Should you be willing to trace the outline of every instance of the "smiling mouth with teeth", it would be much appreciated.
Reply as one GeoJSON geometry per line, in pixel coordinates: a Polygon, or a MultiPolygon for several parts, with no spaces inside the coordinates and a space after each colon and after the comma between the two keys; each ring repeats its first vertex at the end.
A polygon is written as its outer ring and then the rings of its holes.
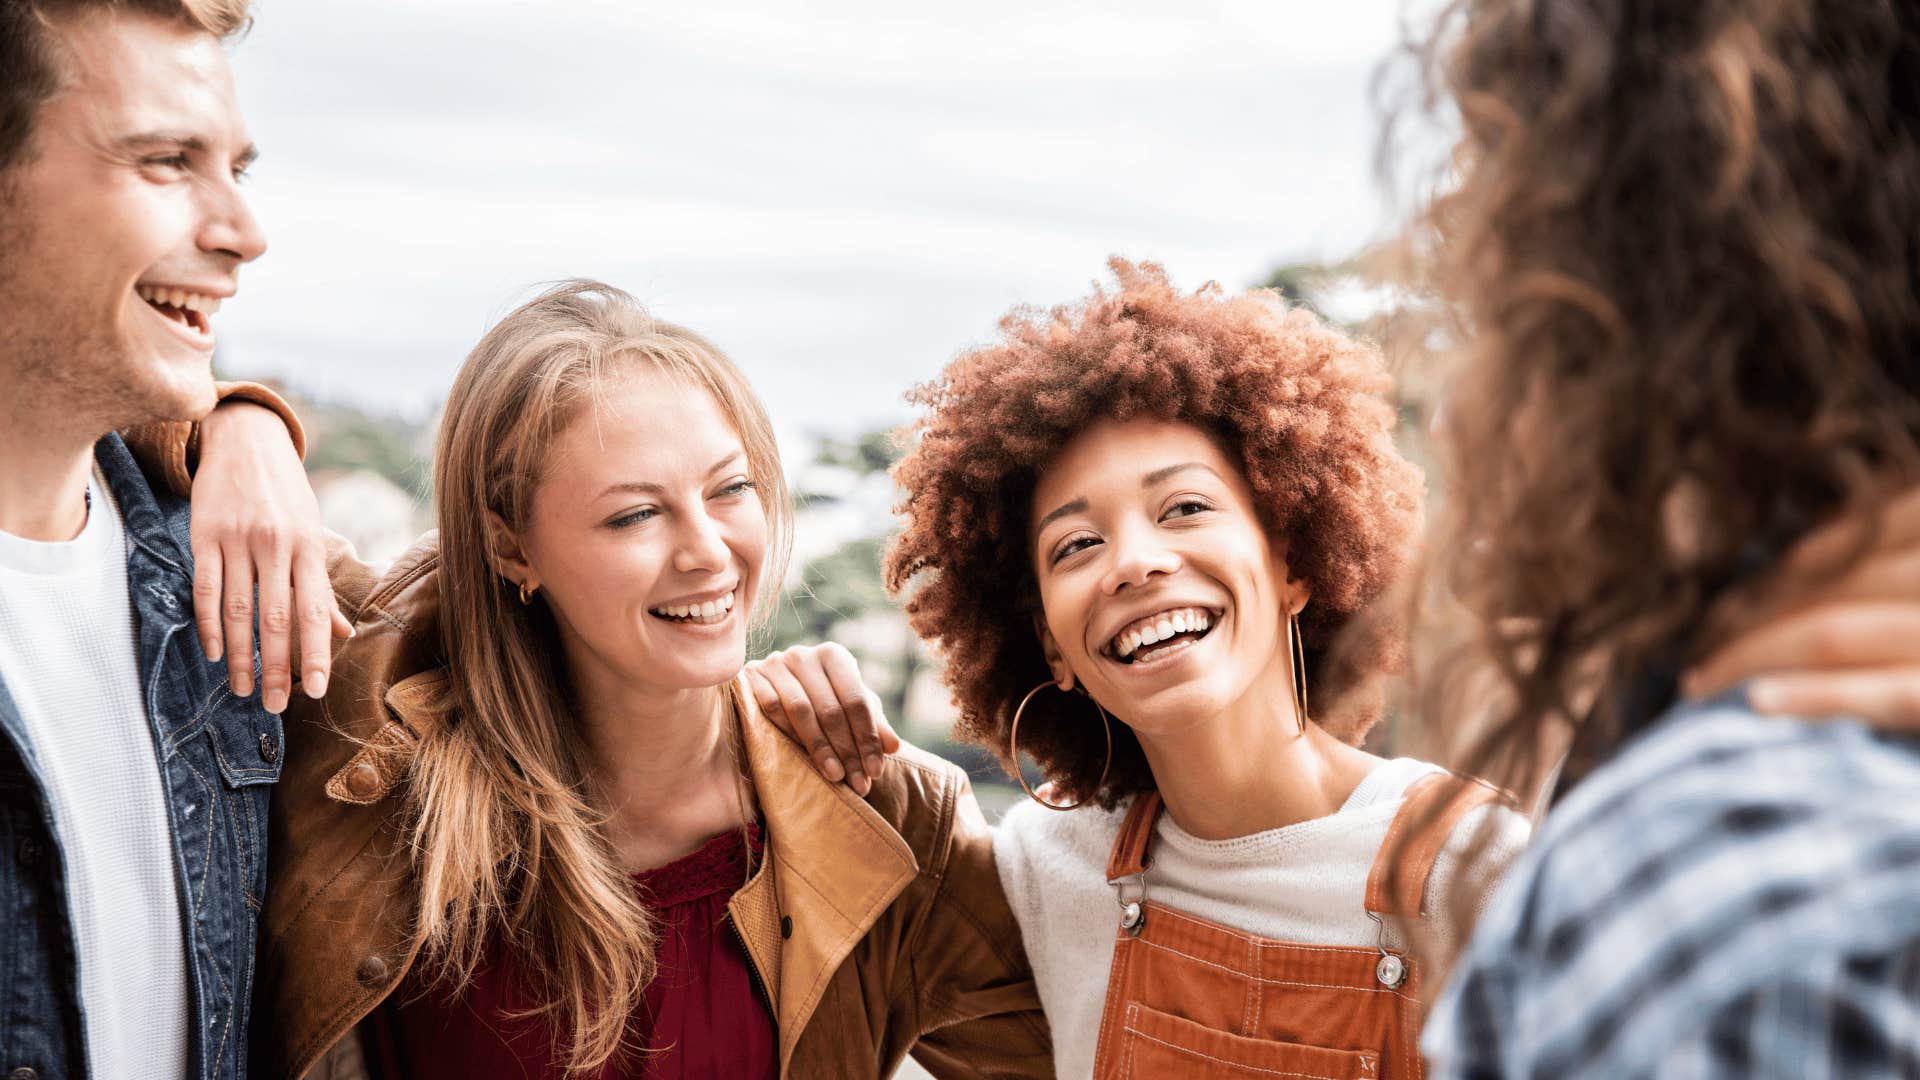
{"type": "Polygon", "coordinates": [[[668,621],[701,625],[709,625],[724,620],[734,607],[735,600],[734,593],[729,592],[718,599],[694,605],[665,606],[649,609],[649,614],[668,621]]]}
{"type": "Polygon", "coordinates": [[[1206,637],[1219,617],[1218,613],[1202,608],[1183,608],[1166,611],[1131,623],[1112,638],[1107,647],[1112,658],[1123,664],[1133,664],[1183,649],[1206,637]]]}
{"type": "Polygon", "coordinates": [[[220,298],[179,289],[141,285],[135,288],[141,299],[162,315],[203,334],[211,334],[211,316],[218,311],[221,303],[220,298]]]}

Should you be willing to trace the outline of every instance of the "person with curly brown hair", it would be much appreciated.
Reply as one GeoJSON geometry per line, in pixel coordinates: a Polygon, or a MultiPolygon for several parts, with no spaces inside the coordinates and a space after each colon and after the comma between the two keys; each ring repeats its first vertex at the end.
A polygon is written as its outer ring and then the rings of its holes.
{"type": "Polygon", "coordinates": [[[1377,352],[1265,293],[1178,292],[1158,267],[1113,261],[1118,287],[1049,311],[1019,310],[1004,319],[1000,341],[963,355],[912,397],[926,408],[896,475],[905,492],[905,526],[886,558],[889,587],[904,592],[913,628],[942,652],[964,735],[995,750],[1009,769],[1027,752],[1076,812],[1035,801],[1010,811],[996,835],[996,861],[1029,951],[1063,1076],[1194,1075],[1232,1063],[1246,1074],[1417,1077],[1416,1029],[1422,972],[1405,948],[1426,899],[1457,880],[1465,837],[1489,819],[1500,840],[1486,855],[1496,865],[1522,843],[1525,822],[1487,790],[1413,759],[1381,760],[1356,745],[1383,711],[1379,682],[1403,657],[1396,626],[1357,619],[1408,563],[1421,519],[1422,476],[1394,445],[1390,385],[1377,352]],[[1442,806],[1424,854],[1389,868],[1387,837],[1442,806]]]}
{"type": "Polygon", "coordinates": [[[1874,733],[1845,710],[1830,724],[1775,716],[1788,680],[1682,703],[1680,675],[1727,639],[1729,611],[1795,605],[1809,585],[1853,595],[1853,611],[1826,631],[1856,653],[1850,683],[1866,699],[1890,700],[1920,626],[1893,598],[1913,590],[1913,559],[1893,573],[1862,574],[1861,556],[1891,530],[1890,495],[1920,477],[1920,8],[1891,0],[1462,0],[1450,4],[1426,52],[1435,102],[1461,125],[1452,181],[1422,223],[1440,289],[1469,327],[1453,357],[1445,454],[1451,497],[1433,548],[1426,612],[1458,615],[1422,695],[1436,728],[1477,713],[1479,724],[1450,729],[1465,767],[1501,783],[1526,783],[1544,747],[1572,747],[1539,836],[1487,908],[1429,1023],[1425,1044],[1441,1077],[1884,1076],[1920,1074],[1920,752],[1909,737],[1874,733]]]}

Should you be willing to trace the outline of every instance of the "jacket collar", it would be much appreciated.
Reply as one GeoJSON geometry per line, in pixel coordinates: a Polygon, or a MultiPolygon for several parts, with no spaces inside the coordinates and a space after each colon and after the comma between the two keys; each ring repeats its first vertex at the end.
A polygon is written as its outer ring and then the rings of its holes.
{"type": "MultiPolygon", "coordinates": [[[[729,901],[729,911],[773,1005],[780,1042],[781,1073],[785,1075],[799,1037],[824,996],[833,975],[882,914],[920,872],[910,845],[878,813],[843,784],[830,783],[818,774],[803,749],[763,715],[741,677],[727,688],[741,721],[743,751],[767,831],[766,856],[752,880],[729,901]]],[[[387,690],[385,702],[417,738],[444,723],[446,670],[440,668],[404,679],[387,690]]]]}

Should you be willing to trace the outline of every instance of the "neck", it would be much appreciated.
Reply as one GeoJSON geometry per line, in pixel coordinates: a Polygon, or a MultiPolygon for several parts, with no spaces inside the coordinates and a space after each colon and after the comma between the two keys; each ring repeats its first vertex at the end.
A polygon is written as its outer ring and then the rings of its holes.
{"type": "Polygon", "coordinates": [[[730,745],[732,717],[724,686],[665,694],[634,690],[583,702],[586,740],[593,756],[595,770],[619,805],[646,807],[675,803],[692,790],[708,785],[714,776],[733,771],[730,745]]]}
{"type": "Polygon", "coordinates": [[[663,865],[698,849],[708,838],[751,821],[748,789],[734,758],[734,718],[726,685],[671,693],[594,679],[595,686],[576,685],[592,772],[608,802],[608,837],[621,863],[633,871],[663,865]]]}
{"type": "Polygon", "coordinates": [[[1214,716],[1171,733],[1137,733],[1168,812],[1182,829],[1201,839],[1232,839],[1335,814],[1379,759],[1337,740],[1310,722],[1301,732],[1288,676],[1259,679],[1238,702],[1214,716]]]}
{"type": "Polygon", "coordinates": [[[43,399],[9,390],[12,401],[0,407],[0,508],[0,531],[29,540],[52,542],[69,540],[77,536],[86,523],[86,485],[92,465],[92,447],[101,434],[59,423],[43,399]]]}

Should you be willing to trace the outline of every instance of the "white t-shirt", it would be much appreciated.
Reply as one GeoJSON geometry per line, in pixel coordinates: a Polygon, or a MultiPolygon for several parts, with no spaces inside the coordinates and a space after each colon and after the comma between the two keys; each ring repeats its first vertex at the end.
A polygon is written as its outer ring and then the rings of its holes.
{"type": "MultiPolygon", "coordinates": [[[[1247,836],[1219,841],[1199,840],[1162,813],[1155,830],[1147,887],[1150,900],[1234,929],[1274,940],[1368,948],[1381,944],[1381,928],[1364,911],[1364,897],[1371,866],[1410,785],[1438,767],[1411,759],[1394,759],[1374,768],[1333,815],[1247,836]]],[[[1091,1076],[1121,907],[1105,874],[1111,850],[1131,800],[1108,812],[1092,807],[1061,813],[1024,801],[1008,812],[995,834],[998,873],[1016,916],[1054,1038],[1056,1071],[1062,1079],[1091,1076]]],[[[1526,844],[1526,819],[1503,807],[1487,806],[1466,814],[1436,862],[1427,887],[1428,909],[1447,896],[1462,853],[1470,850],[1488,813],[1499,815],[1481,857],[1502,868],[1526,844]]],[[[1426,927],[1441,948],[1448,948],[1443,919],[1432,919],[1426,927]]],[[[1388,920],[1389,946],[1405,946],[1388,920]]]]}
{"type": "Polygon", "coordinates": [[[0,531],[0,678],[19,713],[49,799],[66,873],[67,897],[76,939],[80,999],[90,1074],[97,1077],[184,1078],[188,1064],[189,984],[178,883],[164,787],[140,683],[135,617],[129,591],[126,536],[120,512],[97,473],[90,481],[91,510],[81,535],[63,543],[34,542],[0,531]]]}

